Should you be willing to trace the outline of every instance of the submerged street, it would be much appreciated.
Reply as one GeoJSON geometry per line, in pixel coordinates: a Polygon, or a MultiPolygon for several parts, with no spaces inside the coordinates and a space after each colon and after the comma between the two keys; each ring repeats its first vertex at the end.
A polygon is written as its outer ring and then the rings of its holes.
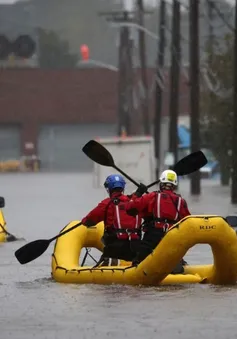
{"type": "MultiPolygon", "coordinates": [[[[29,339],[88,338],[96,335],[97,339],[111,338],[115,339],[126,338],[143,338],[152,339],[158,337],[165,339],[178,338],[187,339],[204,337],[227,338],[235,338],[237,311],[237,287],[218,287],[206,285],[192,285],[154,288],[88,285],[72,285],[58,284],[51,280],[51,256],[54,244],[40,257],[34,261],[23,266],[18,263],[13,252],[27,242],[38,239],[54,237],[70,220],[78,220],[106,196],[105,190],[92,188],[92,174],[4,174],[0,176],[1,195],[5,197],[6,205],[4,210],[9,232],[20,237],[24,237],[26,241],[1,244],[0,248],[1,262],[0,266],[1,276],[0,283],[1,315],[0,319],[1,333],[0,338],[29,339]]],[[[194,214],[216,214],[220,215],[237,214],[237,206],[231,206],[229,188],[220,187],[218,181],[202,180],[202,194],[199,198],[189,197],[189,180],[180,180],[180,191],[189,203],[190,211],[194,214]]],[[[212,263],[212,254],[209,246],[197,245],[188,252],[185,258],[190,264],[212,263]]],[[[99,259],[99,252],[92,250],[93,255],[99,259]]],[[[88,259],[88,264],[94,263],[88,259]]]]}

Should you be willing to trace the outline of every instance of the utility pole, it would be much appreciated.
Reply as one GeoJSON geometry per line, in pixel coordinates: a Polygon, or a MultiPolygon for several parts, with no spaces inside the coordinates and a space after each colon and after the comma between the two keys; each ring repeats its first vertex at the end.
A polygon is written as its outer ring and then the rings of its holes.
{"type": "MultiPolygon", "coordinates": [[[[130,36],[130,32],[129,27],[125,26],[120,28],[119,58],[119,66],[118,89],[118,135],[121,136],[124,132],[128,135],[132,135],[132,128],[134,116],[133,91],[133,67],[132,63],[133,45],[130,36]]],[[[121,11],[116,11],[112,12],[102,12],[98,14],[106,17],[107,21],[114,22],[123,23],[121,22],[130,23],[135,23],[135,12],[121,11]]]]}
{"type": "Polygon", "coordinates": [[[160,6],[159,27],[159,31],[158,35],[160,38],[158,44],[158,55],[156,75],[155,103],[154,129],[155,156],[156,162],[156,167],[155,171],[156,179],[159,180],[160,163],[161,159],[160,155],[161,135],[161,121],[162,117],[163,97],[163,91],[164,81],[163,77],[164,65],[165,56],[166,38],[166,0],[160,0],[160,6]]]}
{"type": "MultiPolygon", "coordinates": [[[[133,114],[133,97],[130,98],[130,88],[131,84],[127,81],[129,77],[128,74],[131,70],[129,70],[128,65],[128,58],[130,55],[129,31],[128,27],[120,27],[119,58],[119,74],[118,85],[119,109],[118,114],[119,120],[118,131],[118,135],[121,136],[124,131],[127,135],[131,135],[131,121],[133,114]]],[[[127,21],[127,12],[124,12],[124,20],[127,21]]]]}
{"type": "Polygon", "coordinates": [[[169,139],[169,152],[173,155],[174,165],[178,160],[178,146],[179,142],[178,137],[178,125],[179,105],[180,71],[181,54],[180,47],[180,4],[179,0],[173,0],[173,6],[172,29],[171,56],[171,61],[170,84],[170,97],[169,101],[170,105],[170,116],[169,139]]]}
{"type": "MultiPolygon", "coordinates": [[[[208,20],[208,32],[209,30],[208,39],[208,52],[209,50],[208,59],[208,67],[211,68],[212,66],[213,59],[213,55],[214,49],[213,51],[214,45],[214,37],[213,22],[214,17],[213,19],[214,10],[213,12],[214,7],[213,0],[208,0],[207,2],[208,20]]],[[[212,97],[211,94],[209,99],[208,106],[209,106],[208,109],[211,114],[212,106],[212,97]]]]}
{"type": "MultiPolygon", "coordinates": [[[[190,50],[190,64],[189,68],[190,76],[190,105],[191,127],[191,152],[196,152],[194,151],[200,150],[200,121],[199,102],[200,96],[199,73],[199,0],[190,0],[189,11],[189,34],[190,44],[189,42],[190,50]]],[[[199,195],[201,192],[201,187],[200,182],[201,180],[200,171],[197,171],[191,175],[191,195],[199,195]]]]}
{"type": "Polygon", "coordinates": [[[126,80],[125,84],[127,84],[126,95],[126,101],[128,105],[128,117],[129,115],[128,124],[129,122],[128,129],[128,135],[130,135],[135,134],[134,125],[135,114],[134,101],[133,93],[134,87],[134,83],[133,62],[133,48],[134,46],[133,41],[130,37],[130,32],[127,28],[127,33],[126,38],[127,38],[125,46],[127,46],[125,50],[126,50],[126,54],[124,56],[124,62],[126,66],[126,80]]]}
{"type": "Polygon", "coordinates": [[[212,61],[213,52],[214,42],[214,37],[213,22],[214,17],[213,19],[214,10],[213,12],[214,7],[213,0],[209,0],[207,1],[208,13],[208,27],[209,35],[208,39],[209,55],[209,65],[211,65],[212,61]]]}
{"type": "Polygon", "coordinates": [[[125,132],[126,134],[130,134],[130,119],[128,110],[129,104],[127,101],[127,95],[128,93],[126,79],[126,73],[127,69],[125,61],[127,49],[128,38],[128,34],[127,29],[122,28],[120,29],[119,44],[119,51],[118,66],[119,70],[118,77],[118,135],[120,136],[125,132]]]}
{"type": "MultiPolygon", "coordinates": [[[[150,126],[149,105],[149,96],[148,85],[146,68],[146,51],[145,32],[141,30],[139,30],[139,52],[140,60],[141,74],[141,78],[144,96],[142,99],[142,118],[144,131],[145,135],[149,135],[150,133],[150,126]]],[[[138,18],[138,24],[143,27],[144,27],[144,7],[143,0],[137,0],[138,18]]]]}
{"type": "Polygon", "coordinates": [[[234,53],[234,89],[233,94],[234,92],[233,103],[233,113],[232,132],[232,175],[231,196],[231,203],[233,204],[237,204],[237,135],[236,131],[237,121],[237,0],[235,2],[235,32],[234,53]]]}

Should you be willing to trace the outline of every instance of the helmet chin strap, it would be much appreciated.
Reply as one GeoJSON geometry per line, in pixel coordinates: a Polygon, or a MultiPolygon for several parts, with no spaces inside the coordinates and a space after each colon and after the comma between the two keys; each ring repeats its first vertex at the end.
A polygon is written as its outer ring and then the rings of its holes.
{"type": "MultiPolygon", "coordinates": [[[[114,191],[113,190],[109,190],[107,187],[106,190],[109,196],[110,196],[115,192],[117,191],[112,192],[114,191]]],[[[120,193],[124,193],[124,189],[120,191],[122,192],[120,193]]]]}

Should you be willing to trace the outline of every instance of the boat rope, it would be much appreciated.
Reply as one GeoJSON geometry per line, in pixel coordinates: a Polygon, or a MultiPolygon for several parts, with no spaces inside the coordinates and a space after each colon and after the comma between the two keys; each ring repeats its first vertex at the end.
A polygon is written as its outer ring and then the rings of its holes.
{"type": "Polygon", "coordinates": [[[87,256],[89,256],[96,264],[97,262],[97,260],[89,253],[91,250],[91,248],[86,248],[86,252],[82,261],[81,267],[82,266],[83,267],[85,263],[87,256]]]}

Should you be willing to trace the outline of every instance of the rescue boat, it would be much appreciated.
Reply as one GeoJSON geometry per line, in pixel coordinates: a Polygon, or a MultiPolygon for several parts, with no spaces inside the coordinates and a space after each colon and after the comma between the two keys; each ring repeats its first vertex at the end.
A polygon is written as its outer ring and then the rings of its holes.
{"type": "MultiPolygon", "coordinates": [[[[170,229],[162,240],[152,253],[136,267],[132,267],[129,263],[125,266],[93,267],[79,266],[79,260],[82,247],[94,247],[101,251],[104,249],[101,240],[104,230],[104,226],[102,222],[91,228],[81,226],[57,239],[54,249],[51,266],[52,270],[52,277],[55,281],[63,283],[88,284],[114,284],[155,286],[162,285],[204,283],[208,283],[218,285],[235,284],[237,279],[237,240],[236,233],[228,224],[223,217],[216,215],[192,215],[181,220],[170,229]],[[184,274],[170,274],[189,249],[197,244],[208,244],[211,246],[213,255],[213,264],[207,265],[186,265],[184,274]]],[[[73,221],[66,226],[62,231],[74,226],[79,221],[73,221]]]]}
{"type": "Polygon", "coordinates": [[[7,240],[7,236],[6,229],[7,231],[6,224],[6,223],[2,210],[0,210],[0,243],[8,241],[7,240]]]}

